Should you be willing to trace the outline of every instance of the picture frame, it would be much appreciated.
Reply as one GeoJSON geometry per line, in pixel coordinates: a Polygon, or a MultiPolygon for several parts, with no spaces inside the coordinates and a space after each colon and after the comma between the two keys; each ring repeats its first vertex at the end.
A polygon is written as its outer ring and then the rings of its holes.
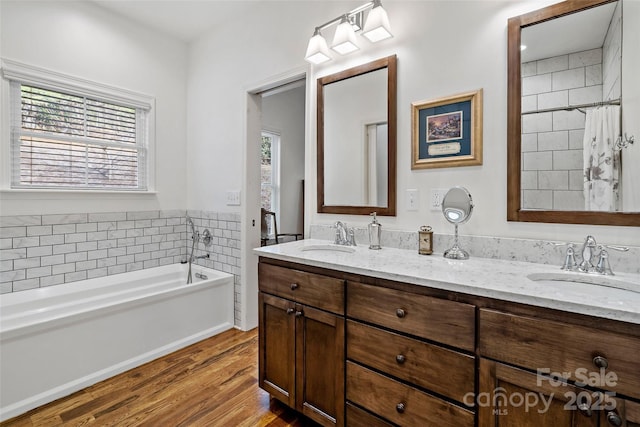
{"type": "Polygon", "coordinates": [[[477,90],[437,99],[412,103],[412,169],[420,169],[465,166],[482,165],[482,89],[477,90]]]}

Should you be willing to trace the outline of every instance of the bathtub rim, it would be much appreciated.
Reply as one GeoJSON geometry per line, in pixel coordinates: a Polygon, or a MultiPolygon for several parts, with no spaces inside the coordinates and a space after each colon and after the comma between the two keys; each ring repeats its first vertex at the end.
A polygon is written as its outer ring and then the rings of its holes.
{"type": "MultiPolygon", "coordinates": [[[[184,271],[184,286],[165,289],[160,291],[140,294],[114,302],[108,302],[88,306],[69,313],[65,312],[50,316],[44,316],[33,321],[5,327],[5,320],[0,312],[0,343],[19,337],[23,334],[37,333],[62,326],[90,317],[94,314],[105,314],[116,311],[125,306],[141,305],[148,301],[158,301],[169,299],[178,294],[189,294],[199,291],[202,287],[232,285],[235,279],[232,274],[201,266],[192,265],[192,273],[201,272],[216,275],[205,280],[199,280],[190,284],[186,285],[187,268],[180,264],[170,264],[170,265],[124,273],[69,283],[72,289],[61,289],[55,294],[68,295],[73,294],[73,289],[84,289],[90,287],[95,289],[104,288],[110,285],[106,282],[128,275],[131,282],[140,277],[149,277],[151,273],[161,274],[165,271],[169,272],[184,271]]],[[[49,287],[16,292],[23,294],[26,300],[27,293],[41,289],[59,288],[69,284],[62,284],[49,287]]],[[[11,299],[12,293],[0,295],[0,308],[3,308],[3,299],[11,299]]],[[[150,289],[158,285],[149,285],[150,289]]],[[[77,302],[85,302],[86,298],[77,302]]]]}

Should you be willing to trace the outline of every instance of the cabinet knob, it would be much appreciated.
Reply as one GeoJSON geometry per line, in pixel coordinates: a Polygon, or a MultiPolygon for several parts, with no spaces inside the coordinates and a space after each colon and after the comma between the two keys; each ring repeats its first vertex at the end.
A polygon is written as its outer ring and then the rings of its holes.
{"type": "Polygon", "coordinates": [[[290,286],[291,290],[296,290],[299,286],[299,284],[297,283],[291,283],[290,286]]]}
{"type": "Polygon", "coordinates": [[[606,418],[608,423],[612,426],[619,427],[623,425],[623,422],[621,417],[616,412],[610,411],[611,412],[607,412],[606,418]]]}
{"type": "Polygon", "coordinates": [[[398,318],[404,318],[406,314],[405,310],[400,308],[399,307],[396,311],[396,314],[398,318]]]}
{"type": "Polygon", "coordinates": [[[598,355],[593,358],[593,364],[598,368],[604,368],[604,369],[608,368],[608,361],[604,356],[598,355]]]}
{"type": "Polygon", "coordinates": [[[304,314],[302,310],[299,310],[295,312],[295,316],[298,317],[303,316],[303,314],[304,314]]]}
{"type": "Polygon", "coordinates": [[[399,413],[404,413],[405,411],[405,404],[401,402],[396,405],[396,411],[399,413]]]}
{"type": "Polygon", "coordinates": [[[396,361],[398,364],[402,364],[406,361],[406,357],[404,355],[400,354],[399,353],[396,357],[396,361]]]}
{"type": "Polygon", "coordinates": [[[585,402],[582,402],[577,405],[578,410],[585,416],[590,417],[592,416],[592,410],[589,404],[585,402]]]}
{"type": "Polygon", "coordinates": [[[287,308],[286,313],[289,315],[293,313],[294,313],[295,309],[293,308],[287,308]]]}

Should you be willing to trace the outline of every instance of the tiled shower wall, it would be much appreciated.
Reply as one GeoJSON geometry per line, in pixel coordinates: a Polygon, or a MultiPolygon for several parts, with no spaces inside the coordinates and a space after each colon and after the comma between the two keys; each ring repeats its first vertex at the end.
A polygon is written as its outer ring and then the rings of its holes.
{"type": "MultiPolygon", "coordinates": [[[[523,115],[522,124],[522,199],[524,209],[582,210],[584,206],[583,185],[583,143],[585,115],[578,110],[568,111],[559,111],[523,115]]],[[[522,108],[523,112],[596,102],[602,101],[602,48],[525,63],[522,67],[522,108]]]]}
{"type": "MultiPolygon", "coordinates": [[[[187,232],[185,210],[161,211],[90,213],[77,213],[65,215],[32,215],[0,217],[0,293],[13,292],[121,273],[185,261],[187,252],[191,247],[191,231],[187,232]]],[[[197,211],[188,211],[201,233],[207,227],[213,235],[212,244],[205,248],[200,242],[196,256],[208,252],[211,258],[196,261],[201,265],[234,274],[235,291],[236,323],[239,319],[240,255],[240,214],[197,211]]]]}
{"type": "MultiPolygon", "coordinates": [[[[585,115],[578,111],[560,111],[523,115],[522,126],[522,201],[524,209],[584,210],[583,181],[583,142],[585,115]]],[[[602,48],[562,55],[522,64],[522,112],[584,104],[621,98],[621,5],[617,4],[602,48]]]]}

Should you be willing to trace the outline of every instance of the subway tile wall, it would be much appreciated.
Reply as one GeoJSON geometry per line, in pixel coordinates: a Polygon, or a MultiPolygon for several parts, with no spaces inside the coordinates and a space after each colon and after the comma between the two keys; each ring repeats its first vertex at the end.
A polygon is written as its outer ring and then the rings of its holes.
{"type": "MultiPolygon", "coordinates": [[[[559,110],[522,116],[522,143],[521,198],[524,209],[584,210],[583,181],[583,143],[585,115],[577,110],[571,111],[559,110]]],[[[621,6],[617,5],[602,48],[584,51],[543,59],[522,64],[522,112],[526,112],[591,103],[620,98],[621,60],[621,6]]]]}
{"type": "Polygon", "coordinates": [[[191,246],[191,233],[187,231],[186,218],[188,212],[201,233],[207,227],[214,237],[209,247],[198,244],[196,256],[208,252],[210,259],[196,260],[197,264],[234,274],[235,280],[236,321],[239,322],[240,254],[240,214],[197,211],[172,210],[162,211],[91,213],[77,213],[65,215],[40,215],[4,216],[0,218],[0,293],[14,292],[121,273],[185,261],[191,246]]]}
{"type": "MultiPolygon", "coordinates": [[[[582,170],[583,166],[583,143],[585,115],[579,111],[567,111],[560,110],[534,114],[522,115],[522,201],[524,209],[583,210],[584,204],[582,170]]],[[[602,49],[594,49],[530,62],[522,65],[522,111],[526,112],[603,101],[602,66],[602,49]]]]}

